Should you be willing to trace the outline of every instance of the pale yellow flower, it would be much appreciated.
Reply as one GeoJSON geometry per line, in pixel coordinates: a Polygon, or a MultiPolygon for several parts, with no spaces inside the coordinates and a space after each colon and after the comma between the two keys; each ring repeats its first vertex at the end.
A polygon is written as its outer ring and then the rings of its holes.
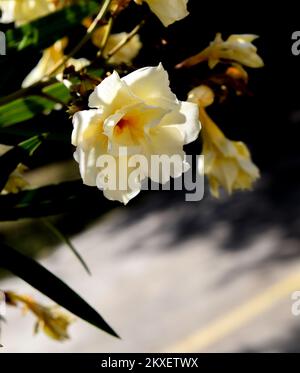
{"type": "Polygon", "coordinates": [[[52,12],[57,8],[58,2],[57,0],[0,0],[0,8],[2,11],[2,17],[0,18],[0,22],[5,23],[15,22],[17,26],[30,22],[36,19],[46,15],[52,12]]]}
{"type": "MultiPolygon", "coordinates": [[[[119,64],[123,63],[130,64],[133,59],[137,56],[142,46],[139,35],[134,35],[126,44],[109,59],[109,63],[114,64],[119,64]]],[[[120,33],[112,34],[108,37],[107,43],[104,49],[103,54],[104,57],[107,57],[108,53],[116,47],[121,42],[129,35],[125,31],[120,33]]],[[[97,29],[92,36],[92,41],[94,45],[100,48],[106,31],[107,26],[102,26],[97,29]]]]}
{"type": "Polygon", "coordinates": [[[207,106],[211,105],[214,99],[214,95],[212,91],[209,87],[203,85],[191,91],[189,95],[189,100],[199,105],[199,117],[202,125],[203,153],[205,161],[204,171],[208,178],[212,195],[219,198],[219,190],[221,186],[230,194],[235,190],[242,190],[251,189],[254,182],[259,178],[260,174],[258,169],[251,160],[251,156],[247,147],[243,142],[233,141],[229,140],[212,120],[205,110],[207,106]]]}
{"type": "Polygon", "coordinates": [[[13,171],[9,177],[7,182],[3,190],[3,193],[17,193],[25,188],[30,184],[23,178],[23,174],[26,169],[27,169],[25,165],[19,164],[15,171],[13,171]]]}
{"type": "Polygon", "coordinates": [[[251,43],[259,36],[250,34],[232,35],[225,41],[223,40],[221,34],[217,33],[214,41],[204,50],[196,55],[189,58],[176,66],[179,67],[189,67],[195,65],[204,61],[208,61],[208,64],[211,69],[215,67],[220,61],[224,60],[232,62],[236,62],[251,68],[259,68],[264,66],[263,60],[257,53],[257,48],[251,43]]]}
{"type": "Polygon", "coordinates": [[[148,4],[152,12],[158,17],[165,27],[166,27],[186,17],[189,13],[187,7],[188,0],[133,0],[138,4],[142,4],[144,1],[148,4]]]}
{"type": "Polygon", "coordinates": [[[35,333],[42,329],[46,335],[53,339],[61,341],[65,340],[69,338],[68,332],[68,328],[70,324],[74,321],[74,318],[67,314],[61,311],[58,306],[47,307],[40,304],[36,302],[30,297],[23,295],[19,295],[13,292],[5,292],[8,303],[15,306],[19,303],[23,304],[25,311],[30,311],[36,316],[37,320],[35,327],[35,333]]]}
{"type": "MultiPolygon", "coordinates": [[[[35,68],[29,73],[23,82],[21,86],[25,88],[41,80],[45,77],[51,72],[64,57],[64,49],[67,44],[67,38],[62,38],[64,39],[59,40],[52,46],[44,50],[42,57],[35,68]]],[[[65,67],[72,65],[74,66],[76,71],[77,71],[86,66],[90,63],[87,59],[83,58],[77,59],[71,58],[56,72],[58,80],[62,80],[62,76],[61,74],[65,67]]]]}
{"type": "MultiPolygon", "coordinates": [[[[149,177],[156,182],[166,183],[171,177],[179,177],[186,167],[183,145],[195,140],[198,136],[200,129],[197,104],[179,101],[170,89],[168,75],[161,65],[155,67],[147,67],[137,70],[121,79],[116,71],[100,83],[89,98],[89,110],[77,112],[73,118],[74,129],[72,135],[72,142],[76,149],[74,156],[79,165],[83,181],[86,185],[95,186],[102,190],[108,199],[117,200],[125,204],[140,192],[141,186],[138,181],[133,189],[113,188],[106,184],[107,175],[97,161],[101,155],[108,155],[116,161],[117,165],[123,165],[122,170],[126,170],[126,155],[119,153],[124,147],[129,155],[142,155],[150,165],[151,155],[157,155],[178,156],[177,162],[173,170],[166,170],[158,177],[153,176],[150,169],[142,169],[138,180],[149,177]]],[[[120,172],[120,168],[108,170],[113,177],[117,171],[116,177],[119,184],[127,186],[127,177],[132,170],[128,166],[127,175],[120,172]]]]}

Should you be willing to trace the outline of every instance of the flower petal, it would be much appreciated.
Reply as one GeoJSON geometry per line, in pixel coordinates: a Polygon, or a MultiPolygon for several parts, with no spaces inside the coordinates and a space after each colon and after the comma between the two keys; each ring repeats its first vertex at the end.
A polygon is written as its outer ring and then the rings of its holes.
{"type": "Polygon", "coordinates": [[[2,13],[1,15],[0,22],[3,23],[10,23],[15,21],[15,9],[16,5],[15,1],[11,1],[1,0],[0,3],[0,8],[2,13]]]}
{"type": "Polygon", "coordinates": [[[184,144],[188,144],[194,141],[198,138],[200,130],[201,130],[201,124],[198,118],[199,118],[199,110],[197,105],[192,103],[186,102],[181,102],[180,113],[184,115],[185,119],[184,123],[180,124],[176,124],[176,126],[184,135],[184,144]]]}
{"type": "Polygon", "coordinates": [[[90,95],[89,100],[89,108],[101,108],[106,115],[109,115],[120,109],[125,106],[138,102],[138,99],[134,96],[125,82],[121,80],[117,72],[115,70],[110,76],[106,78],[95,88],[94,92],[90,95]]]}
{"type": "Polygon", "coordinates": [[[168,112],[164,108],[149,106],[143,103],[134,105],[130,105],[117,112],[106,119],[104,123],[104,132],[112,142],[124,146],[138,146],[142,144],[146,135],[149,131],[149,129],[159,125],[163,118],[168,112]]]}
{"type": "MultiPolygon", "coordinates": [[[[139,194],[141,190],[141,182],[145,177],[144,175],[140,175],[140,180],[135,179],[134,185],[129,185],[129,177],[130,173],[134,171],[134,168],[128,166],[128,156],[122,157],[115,157],[113,162],[114,166],[113,169],[106,169],[98,170],[97,181],[97,187],[103,191],[105,197],[109,199],[109,200],[118,201],[126,205],[129,201],[139,194]],[[116,187],[109,187],[106,181],[106,176],[111,178],[115,178],[115,183],[111,183],[116,187]],[[122,170],[120,173],[120,169],[122,170]],[[123,187],[120,186],[123,185],[123,187]]],[[[111,167],[108,163],[106,167],[111,167]]]]}
{"type": "Polygon", "coordinates": [[[193,103],[187,102],[180,102],[178,107],[178,111],[173,111],[166,115],[161,122],[160,126],[173,126],[177,128],[182,134],[183,138],[183,144],[187,144],[192,142],[198,138],[201,128],[201,124],[199,120],[199,110],[197,105],[193,103]]]}
{"type": "Polygon", "coordinates": [[[85,185],[92,186],[96,186],[96,182],[98,171],[96,164],[97,160],[101,154],[99,152],[97,147],[93,147],[88,150],[84,150],[79,145],[74,153],[74,158],[79,165],[80,174],[82,178],[85,185]]]}
{"type": "Polygon", "coordinates": [[[73,119],[72,145],[77,146],[83,142],[91,140],[95,143],[99,141],[101,142],[105,140],[100,137],[104,137],[103,132],[103,119],[101,111],[95,109],[93,110],[87,110],[78,112],[74,114],[73,119]]]}
{"type": "Polygon", "coordinates": [[[170,179],[170,177],[178,177],[187,170],[185,160],[185,153],[183,150],[183,139],[184,134],[175,126],[159,126],[151,131],[151,142],[145,143],[144,152],[148,160],[148,170],[143,170],[143,172],[155,182],[163,184],[167,183],[170,179]],[[156,164],[159,156],[161,160],[161,164],[156,164]]]}
{"type": "Polygon", "coordinates": [[[245,42],[252,43],[255,39],[259,38],[259,36],[254,34],[233,34],[228,37],[227,41],[232,42],[245,42]]]}
{"type": "Polygon", "coordinates": [[[166,27],[173,23],[186,17],[189,13],[187,7],[188,0],[145,0],[148,4],[153,13],[155,13],[162,23],[166,27]]]}
{"type": "Polygon", "coordinates": [[[178,102],[177,98],[172,92],[170,88],[170,84],[168,75],[167,71],[163,67],[161,63],[156,67],[146,67],[135,71],[122,78],[122,80],[130,89],[133,93],[135,95],[145,102],[150,105],[162,107],[171,108],[175,106],[178,102]]]}

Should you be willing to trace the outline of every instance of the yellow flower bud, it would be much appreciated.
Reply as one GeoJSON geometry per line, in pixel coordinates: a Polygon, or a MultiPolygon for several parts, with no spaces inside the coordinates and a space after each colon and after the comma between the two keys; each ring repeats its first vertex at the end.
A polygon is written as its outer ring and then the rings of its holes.
{"type": "Polygon", "coordinates": [[[210,105],[214,102],[214,93],[209,87],[205,85],[202,85],[195,88],[189,92],[188,97],[188,101],[198,104],[198,106],[202,107],[206,107],[210,105]]]}

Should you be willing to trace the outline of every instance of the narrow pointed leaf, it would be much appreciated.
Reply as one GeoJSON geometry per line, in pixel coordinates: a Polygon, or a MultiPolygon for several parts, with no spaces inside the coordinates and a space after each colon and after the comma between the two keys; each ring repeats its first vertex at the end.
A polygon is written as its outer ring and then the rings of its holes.
{"type": "Polygon", "coordinates": [[[3,244],[0,244],[0,266],[10,271],[47,296],[55,302],[80,318],[113,336],[118,337],[116,333],[106,322],[99,313],[95,310],[65,283],[49,271],[31,258],[25,256],[14,249],[3,244]]]}
{"type": "Polygon", "coordinates": [[[91,272],[89,268],[84,260],[80,254],[74,246],[68,237],[64,234],[53,224],[48,220],[46,219],[42,219],[42,220],[44,224],[56,237],[67,245],[86,271],[91,276],[91,272]]]}
{"type": "Polygon", "coordinates": [[[35,136],[21,143],[8,151],[0,157],[0,191],[2,191],[8,179],[10,174],[16,169],[19,164],[25,162],[29,157],[40,145],[46,136],[45,134],[40,136],[35,136]]]}
{"type": "Polygon", "coordinates": [[[49,96],[53,97],[53,101],[44,97],[33,95],[15,100],[4,105],[0,106],[0,128],[5,128],[24,121],[28,120],[32,118],[38,114],[42,114],[46,111],[48,112],[54,109],[56,105],[55,99],[56,99],[67,104],[71,97],[68,90],[63,83],[54,83],[43,89],[43,93],[47,94],[49,96]]]}
{"type": "Polygon", "coordinates": [[[83,185],[81,180],[71,181],[24,191],[14,194],[0,195],[0,221],[10,221],[25,218],[43,217],[67,212],[78,211],[83,208],[98,210],[98,214],[106,212],[116,207],[118,204],[104,198],[97,188],[93,188],[83,185]]]}

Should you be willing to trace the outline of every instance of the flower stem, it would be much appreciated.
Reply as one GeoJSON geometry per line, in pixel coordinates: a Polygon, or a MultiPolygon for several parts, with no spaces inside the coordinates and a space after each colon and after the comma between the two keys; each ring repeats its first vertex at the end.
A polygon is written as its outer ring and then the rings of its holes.
{"type": "Polygon", "coordinates": [[[4,105],[10,102],[19,98],[24,97],[37,92],[38,94],[45,87],[58,80],[52,77],[62,66],[82,48],[90,38],[95,30],[100,20],[104,17],[110,6],[112,0],[105,0],[97,16],[87,30],[86,34],[73,50],[66,56],[44,77],[39,81],[26,88],[22,88],[0,99],[0,106],[4,105]]]}
{"type": "Polygon", "coordinates": [[[144,24],[145,22],[145,20],[144,20],[134,28],[131,32],[126,35],[126,37],[117,44],[107,55],[107,60],[108,60],[121,49],[136,35],[144,24]]]}
{"type": "Polygon", "coordinates": [[[97,58],[101,57],[107,44],[109,36],[110,36],[111,31],[113,24],[113,17],[110,17],[107,25],[107,29],[103,38],[100,49],[97,54],[97,58]]]}
{"type": "Polygon", "coordinates": [[[112,0],[104,0],[103,4],[98,14],[87,30],[85,35],[80,41],[67,56],[64,56],[62,60],[58,62],[58,64],[48,73],[48,77],[52,76],[56,73],[65,65],[67,61],[71,58],[89,41],[96,28],[98,24],[103,18],[106,14],[109,9],[112,0]]]}
{"type": "Polygon", "coordinates": [[[28,87],[20,89],[0,99],[0,106],[4,105],[10,102],[19,98],[28,96],[32,94],[37,94],[44,88],[53,83],[57,82],[57,80],[55,79],[46,79],[48,80],[43,80],[35,83],[28,87]]]}

